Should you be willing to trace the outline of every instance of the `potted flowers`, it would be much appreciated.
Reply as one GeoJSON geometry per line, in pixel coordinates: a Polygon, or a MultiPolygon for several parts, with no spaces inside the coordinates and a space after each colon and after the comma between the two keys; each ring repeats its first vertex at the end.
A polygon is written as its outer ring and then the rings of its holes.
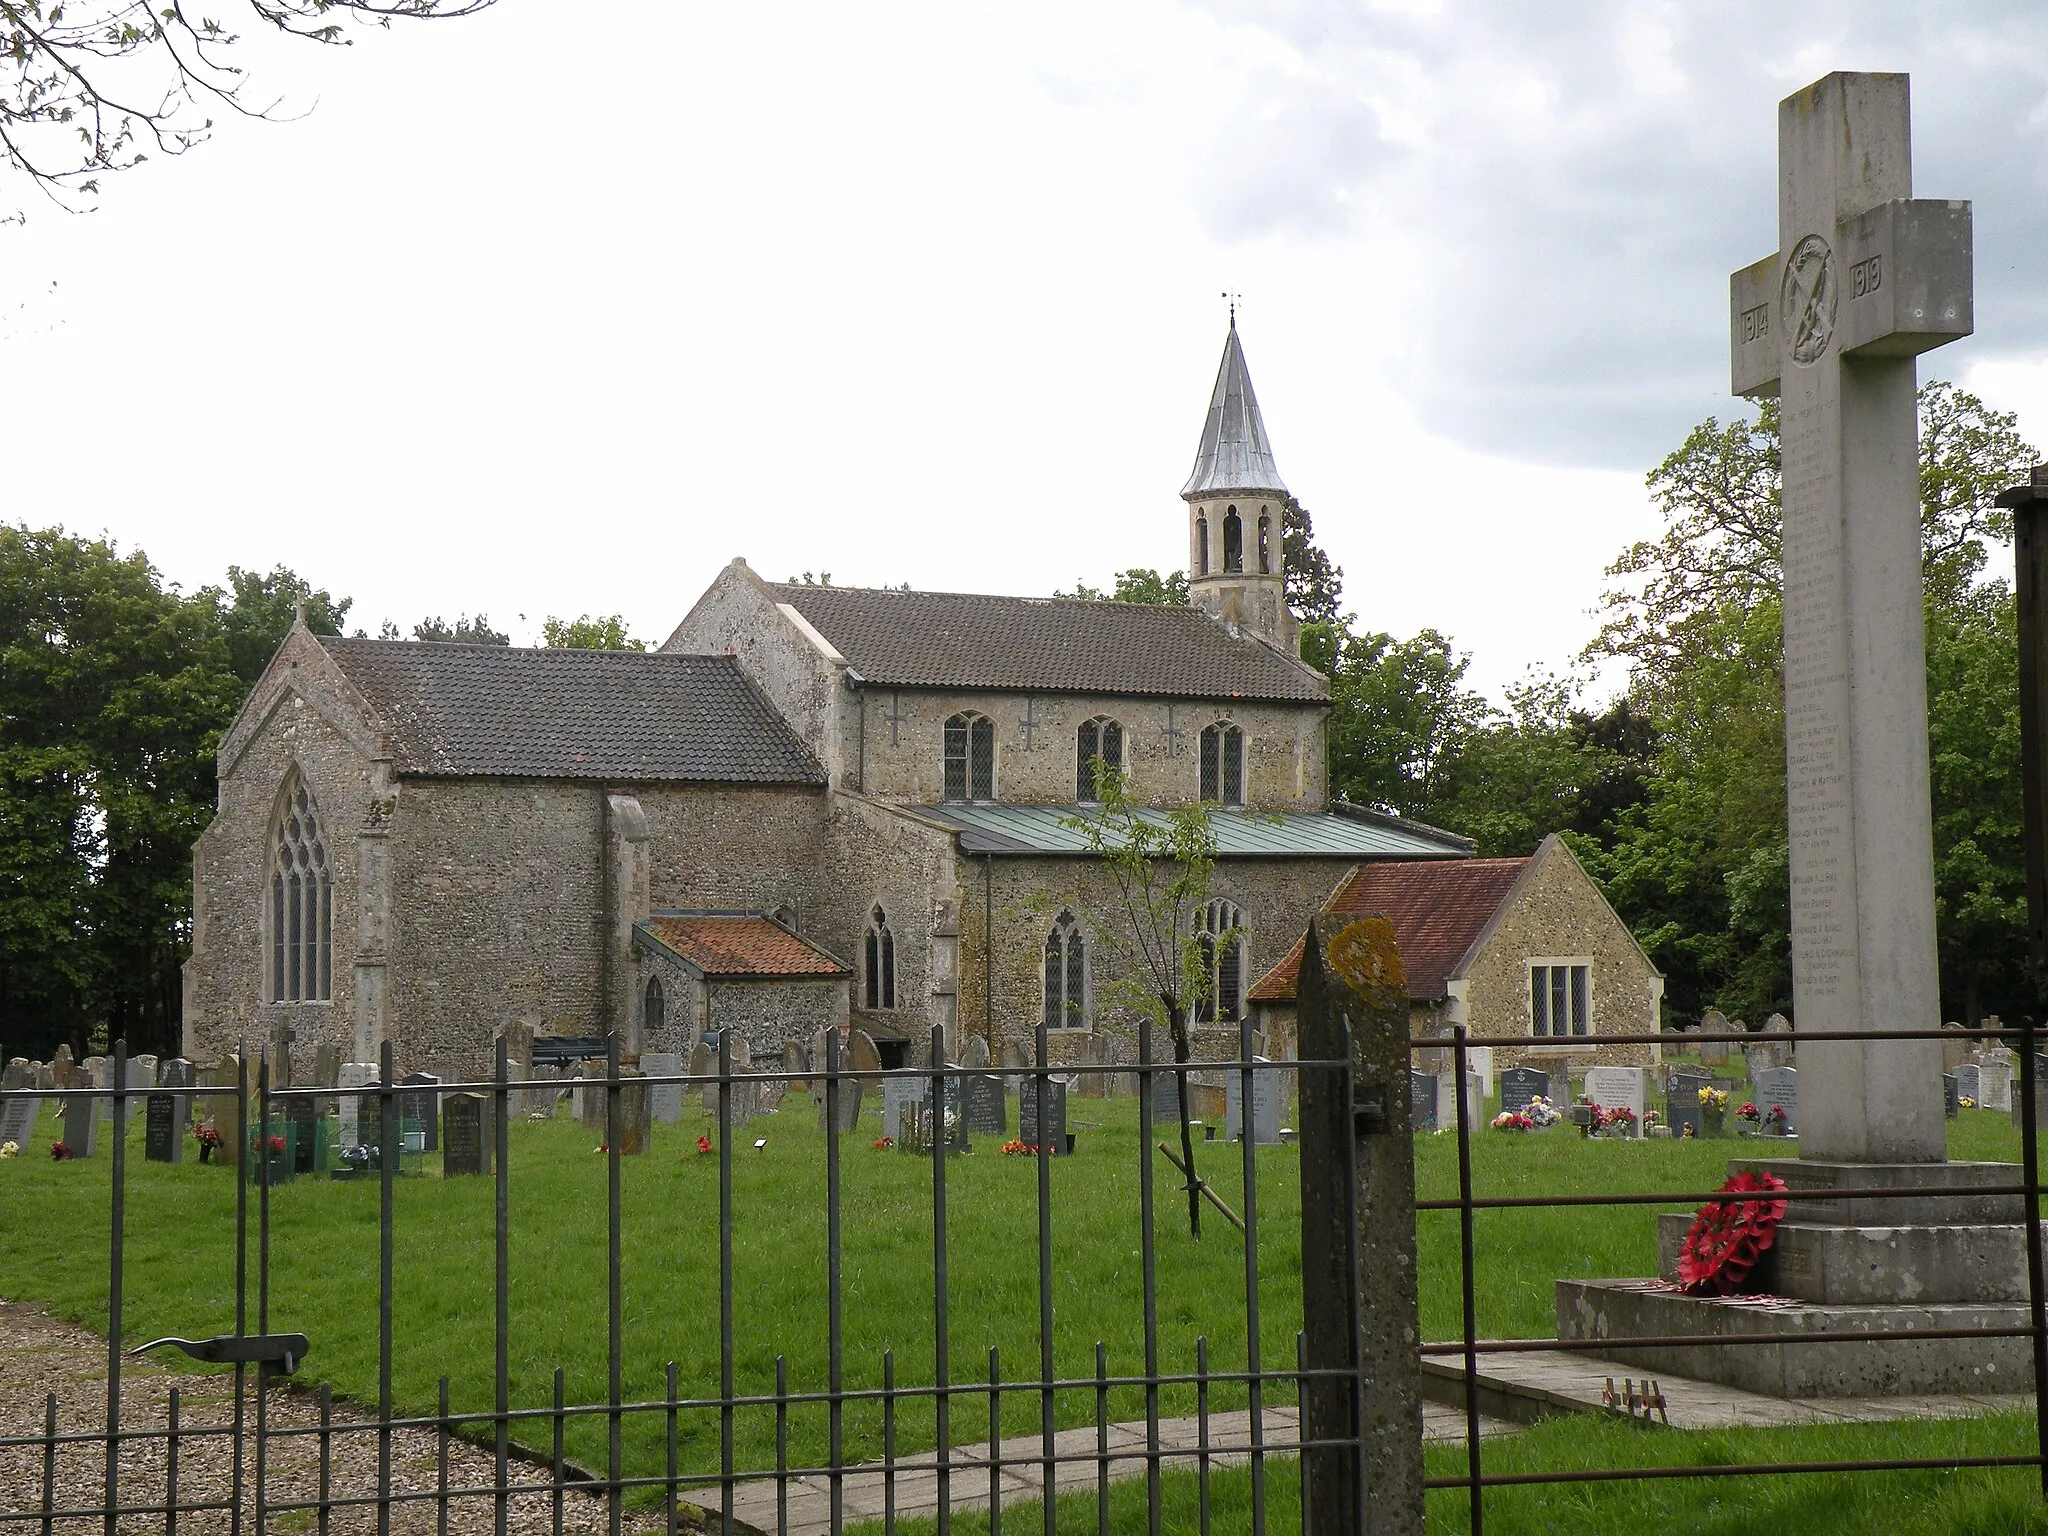
{"type": "Polygon", "coordinates": [[[1725,1135],[1725,1121],[1730,1097],[1728,1091],[1710,1086],[1704,1086],[1697,1091],[1703,1135],[1718,1137],[1725,1135]]]}
{"type": "Polygon", "coordinates": [[[210,1163],[214,1155],[222,1146],[223,1140],[219,1131],[209,1121],[196,1126],[193,1133],[199,1147],[199,1157],[202,1164],[210,1163]]]}
{"type": "Polygon", "coordinates": [[[1525,1132],[1535,1129],[1533,1120],[1526,1112],[1516,1111],[1504,1111],[1491,1120],[1492,1129],[1525,1132]]]}
{"type": "Polygon", "coordinates": [[[1606,1111],[1602,1132],[1616,1139],[1630,1139],[1638,1135],[1638,1117],[1633,1110],[1624,1105],[1606,1111]]]}

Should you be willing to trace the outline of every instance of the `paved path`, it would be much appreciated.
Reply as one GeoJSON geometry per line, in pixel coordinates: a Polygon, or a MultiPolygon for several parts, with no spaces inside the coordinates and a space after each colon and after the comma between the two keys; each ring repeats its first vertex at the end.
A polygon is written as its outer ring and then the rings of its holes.
{"type": "MultiPolygon", "coordinates": [[[[848,1470],[841,1478],[844,1525],[883,1519],[892,1488],[897,1519],[932,1518],[937,1514],[938,1492],[934,1453],[899,1458],[891,1475],[872,1462],[848,1470]]],[[[778,1487],[773,1479],[742,1483],[735,1489],[735,1521],[764,1536],[827,1536],[831,1529],[830,1479],[808,1475],[787,1481],[787,1525],[778,1526],[778,1487]]],[[[1002,1507],[1038,1498],[1042,1490],[1042,1440],[1035,1434],[1000,1441],[996,1466],[1002,1507]]],[[[1088,1459],[1056,1462],[1053,1471],[1056,1494],[1094,1490],[1101,1472],[1096,1428],[1087,1426],[1056,1433],[1055,1454],[1088,1459]]],[[[950,1505],[956,1511],[984,1509],[989,1505],[990,1473],[987,1443],[956,1446],[951,1454],[950,1505]]],[[[1111,1424],[1106,1431],[1109,1478],[1115,1482],[1145,1476],[1147,1426],[1139,1422],[1111,1424]]],[[[1248,1459],[1249,1412],[1212,1413],[1206,1421],[1211,1467],[1243,1466],[1248,1459]]],[[[1200,1462],[1201,1422],[1189,1417],[1161,1420],[1159,1434],[1167,1468],[1195,1471],[1200,1462]]],[[[1425,1440],[1461,1441],[1465,1430],[1463,1412],[1429,1402],[1424,1405],[1425,1440]]],[[[1293,1446],[1297,1432],[1294,1407],[1268,1408],[1262,1415],[1263,1441],[1293,1446]]],[[[715,1487],[685,1496],[716,1516],[721,1500],[715,1487]]],[[[1517,1426],[1497,1419],[1482,1418],[1482,1435],[1510,1434],[1517,1426]]],[[[1293,1458],[1274,1453],[1274,1475],[1295,1476],[1293,1458]]]]}

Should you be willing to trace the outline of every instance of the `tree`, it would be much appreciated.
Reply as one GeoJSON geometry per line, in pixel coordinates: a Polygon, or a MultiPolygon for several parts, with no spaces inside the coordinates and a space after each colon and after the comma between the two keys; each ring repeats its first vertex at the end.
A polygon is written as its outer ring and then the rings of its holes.
{"type": "MultiPolygon", "coordinates": [[[[412,637],[415,641],[438,643],[457,643],[510,646],[509,636],[490,628],[486,615],[480,611],[473,617],[463,614],[452,626],[438,616],[423,619],[413,627],[412,637]]],[[[397,640],[401,636],[395,625],[386,620],[380,638],[397,640]]]]}
{"type": "Polygon", "coordinates": [[[219,611],[218,623],[227,644],[231,666],[246,687],[253,687],[295,622],[300,606],[304,606],[308,628],[316,634],[340,635],[351,600],[335,600],[323,589],[319,590],[280,565],[267,576],[229,566],[227,590],[205,587],[200,595],[211,599],[219,611]]]}
{"type": "MultiPolygon", "coordinates": [[[[251,97],[252,83],[234,50],[244,40],[217,19],[189,16],[180,3],[153,6],[128,0],[0,0],[0,146],[6,164],[63,207],[83,207],[100,191],[99,176],[139,165],[151,155],[179,156],[211,135],[215,109],[267,119],[278,103],[251,97]]],[[[395,18],[427,20],[473,15],[495,0],[248,0],[251,18],[282,36],[337,46],[353,41],[335,18],[345,16],[383,27],[395,18]]]]}
{"type": "Polygon", "coordinates": [[[543,623],[543,645],[550,648],[574,648],[645,651],[647,642],[629,638],[621,615],[595,616],[585,614],[571,621],[549,616],[543,623]]]}
{"type": "Polygon", "coordinates": [[[1342,572],[1314,542],[1311,516],[1298,500],[1289,495],[1283,509],[1283,566],[1286,600],[1290,609],[1305,623],[1337,623],[1342,597],[1342,572]]]}
{"type": "Polygon", "coordinates": [[[1441,771],[1464,742],[1483,726],[1493,713],[1482,697],[1462,685],[1470,655],[1454,653],[1449,640],[1431,628],[1401,642],[1384,633],[1355,635],[1340,622],[1304,625],[1302,657],[1330,676],[1329,768],[1331,792],[1350,801],[1407,815],[1429,815],[1441,793],[1441,771]]]}
{"type": "Polygon", "coordinates": [[[1185,606],[1189,599],[1189,584],[1185,572],[1176,570],[1163,575],[1153,568],[1133,568],[1116,574],[1112,588],[1105,592],[1078,581],[1072,592],[1054,592],[1056,597],[1098,601],[1110,601],[1168,606],[1185,606]]]}
{"type": "Polygon", "coordinates": [[[1065,819],[1106,873],[1115,893],[1119,919],[1103,936],[1126,962],[1109,991],[1126,1005],[1169,1032],[1177,1071],[1180,1132],[1191,1236],[1199,1239],[1203,1184],[1197,1175],[1186,1067],[1192,1058],[1191,1024],[1196,1008],[1213,997],[1213,949],[1241,940],[1236,929],[1211,935],[1198,930],[1197,918],[1212,898],[1217,843],[1207,803],[1148,810],[1132,802],[1125,771],[1097,756],[1092,765],[1100,806],[1090,813],[1065,819]]]}

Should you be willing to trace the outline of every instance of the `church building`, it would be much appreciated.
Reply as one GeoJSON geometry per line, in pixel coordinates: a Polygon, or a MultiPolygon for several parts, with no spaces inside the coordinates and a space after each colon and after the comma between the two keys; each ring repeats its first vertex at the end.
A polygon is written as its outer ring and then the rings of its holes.
{"type": "Polygon", "coordinates": [[[320,1043],[365,1062],[389,1039],[403,1069],[478,1074],[507,1025],[568,1037],[619,1032],[627,1052],[686,1049],[702,1029],[736,1028],[760,1061],[828,1023],[857,1023],[894,1063],[924,1060],[933,1032],[987,1038],[994,1059],[1045,1024],[1056,1060],[1129,1060],[1136,1022],[1113,992],[1129,942],[1111,882],[1071,822],[1095,801],[1094,761],[1120,765],[1135,799],[1154,808],[1211,803],[1218,845],[1214,898],[1195,922],[1218,936],[1208,1024],[1234,1037],[1252,981],[1284,958],[1336,881],[1359,863],[1467,858],[1467,840],[1329,798],[1325,738],[1328,680],[1298,657],[1298,622],[1285,603],[1281,480],[1233,323],[1186,485],[1187,607],[770,583],[737,558],[722,570],[657,652],[609,652],[343,639],[294,628],[221,743],[218,813],[196,846],[193,954],[186,967],[185,1054],[208,1058],[291,1025],[303,1060],[320,1043]]]}

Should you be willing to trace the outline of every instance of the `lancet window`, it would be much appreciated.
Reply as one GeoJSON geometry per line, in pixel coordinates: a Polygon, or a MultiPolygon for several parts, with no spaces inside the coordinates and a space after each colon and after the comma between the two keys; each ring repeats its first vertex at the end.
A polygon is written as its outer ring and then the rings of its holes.
{"type": "Polygon", "coordinates": [[[944,728],[944,800],[994,800],[995,739],[993,723],[987,717],[971,712],[964,712],[948,718],[944,728]]]}
{"type": "Polygon", "coordinates": [[[328,847],[316,804],[302,779],[295,773],[287,782],[276,815],[269,894],[270,994],[273,1002],[311,1002],[332,1000],[332,880],[328,847]]]}
{"type": "Polygon", "coordinates": [[[1045,944],[1043,1018],[1047,1029],[1084,1028],[1087,1021],[1085,993],[1086,979],[1085,941],[1076,918],[1070,911],[1062,911],[1050,930],[1045,944]]]}
{"type": "Polygon", "coordinates": [[[1220,898],[1209,902],[1197,916],[1197,939],[1202,951],[1210,995],[1196,1001],[1195,1016],[1199,1022],[1234,1022],[1242,1017],[1245,967],[1245,929],[1243,913],[1230,902],[1220,898]]]}
{"type": "Polygon", "coordinates": [[[877,905],[872,911],[865,938],[863,989],[864,1006],[870,1010],[893,1010],[896,1006],[895,950],[893,938],[884,909],[877,905]]]}
{"type": "Polygon", "coordinates": [[[1245,766],[1245,744],[1242,730],[1233,724],[1217,723],[1204,728],[1200,737],[1200,799],[1226,806],[1242,806],[1244,802],[1245,766]]]}
{"type": "Polygon", "coordinates": [[[1077,734],[1077,800],[1082,803],[1098,803],[1101,797],[1095,766],[1098,757],[1111,769],[1121,770],[1123,763],[1124,733],[1120,722],[1106,717],[1097,717],[1082,723],[1077,734]]]}

